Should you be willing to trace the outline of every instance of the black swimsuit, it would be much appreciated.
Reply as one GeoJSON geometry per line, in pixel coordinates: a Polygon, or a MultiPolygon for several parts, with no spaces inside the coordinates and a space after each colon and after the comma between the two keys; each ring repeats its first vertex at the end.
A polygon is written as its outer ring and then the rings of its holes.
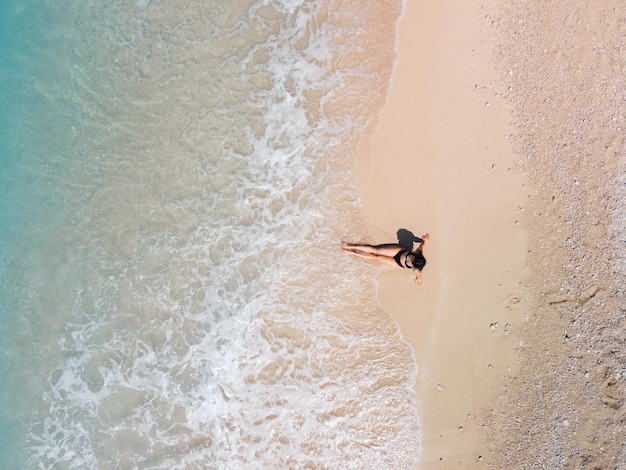
{"type": "Polygon", "coordinates": [[[413,253],[409,250],[400,250],[394,257],[394,259],[398,265],[402,268],[412,269],[416,269],[415,268],[413,264],[410,265],[407,263],[409,254],[410,256],[413,253]],[[402,256],[406,253],[405,263],[403,265],[401,261],[402,256]]]}

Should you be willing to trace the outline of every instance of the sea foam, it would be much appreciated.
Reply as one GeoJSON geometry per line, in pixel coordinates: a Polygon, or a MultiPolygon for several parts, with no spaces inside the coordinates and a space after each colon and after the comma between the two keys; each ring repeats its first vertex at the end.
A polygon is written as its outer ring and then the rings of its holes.
{"type": "Polygon", "coordinates": [[[356,149],[372,130],[390,79],[395,25],[400,12],[400,2],[272,2],[247,0],[224,5],[220,2],[162,4],[155,2],[90,3],[52,28],[60,35],[73,35],[74,53],[84,63],[67,64],[73,89],[62,88],[81,115],[80,161],[71,163],[71,173],[55,175],[55,185],[66,188],[63,223],[48,222],[31,237],[40,241],[23,264],[30,313],[43,321],[34,344],[41,352],[32,373],[33,406],[28,415],[23,465],[35,468],[407,468],[415,461],[420,436],[413,385],[416,369],[413,353],[375,297],[374,268],[341,255],[339,240],[364,232],[351,165],[356,149]],[[86,39],[88,28],[94,31],[97,48],[86,39]]]}

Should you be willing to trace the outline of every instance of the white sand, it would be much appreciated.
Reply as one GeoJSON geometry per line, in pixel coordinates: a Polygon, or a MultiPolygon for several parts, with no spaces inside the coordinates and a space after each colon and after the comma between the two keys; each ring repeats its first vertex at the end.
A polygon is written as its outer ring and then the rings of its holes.
{"type": "Polygon", "coordinates": [[[516,211],[524,197],[521,178],[512,169],[511,145],[507,142],[509,114],[496,94],[495,73],[484,27],[485,13],[480,2],[432,1],[417,4],[409,2],[400,25],[399,61],[393,79],[391,93],[372,143],[372,156],[363,197],[365,217],[374,229],[373,243],[395,242],[395,231],[404,227],[419,236],[428,231],[433,235],[425,250],[428,264],[423,273],[424,287],[415,286],[411,272],[385,269],[381,271],[379,298],[399,323],[404,337],[413,345],[420,368],[416,384],[423,434],[419,468],[449,468],[452,463],[468,468],[486,455],[480,411],[492,400],[491,387],[502,381],[514,364],[511,332],[518,320],[518,290],[524,263],[524,233],[516,223],[516,211]]]}

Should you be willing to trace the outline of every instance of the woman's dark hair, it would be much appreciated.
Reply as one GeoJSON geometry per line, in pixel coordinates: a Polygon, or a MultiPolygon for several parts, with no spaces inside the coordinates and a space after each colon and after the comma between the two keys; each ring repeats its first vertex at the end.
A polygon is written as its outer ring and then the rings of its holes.
{"type": "Polygon", "coordinates": [[[426,264],[426,260],[421,250],[416,250],[418,251],[413,252],[413,261],[412,263],[414,268],[416,268],[420,271],[423,271],[422,270],[426,264]]]}

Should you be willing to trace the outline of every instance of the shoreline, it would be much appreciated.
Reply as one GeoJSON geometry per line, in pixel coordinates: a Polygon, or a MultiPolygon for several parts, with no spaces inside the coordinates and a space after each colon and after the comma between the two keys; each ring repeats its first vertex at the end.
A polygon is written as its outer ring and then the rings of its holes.
{"type": "Polygon", "coordinates": [[[506,136],[511,132],[507,125],[511,118],[494,85],[496,77],[484,22],[486,12],[481,1],[473,1],[460,6],[449,1],[416,5],[407,3],[399,25],[398,57],[387,101],[371,143],[371,157],[366,172],[361,167],[363,214],[375,243],[394,242],[397,229],[408,229],[418,236],[430,231],[432,238],[424,250],[429,263],[424,272],[424,287],[415,287],[413,277],[402,270],[380,270],[378,298],[398,323],[403,336],[412,346],[419,367],[415,388],[420,412],[422,441],[417,468],[448,468],[452,464],[469,468],[475,463],[489,462],[489,447],[485,442],[486,409],[490,406],[495,387],[515,370],[514,341],[510,333],[519,320],[524,302],[519,283],[524,271],[525,233],[516,222],[516,211],[525,195],[521,178],[513,169],[512,151],[506,136]]]}

